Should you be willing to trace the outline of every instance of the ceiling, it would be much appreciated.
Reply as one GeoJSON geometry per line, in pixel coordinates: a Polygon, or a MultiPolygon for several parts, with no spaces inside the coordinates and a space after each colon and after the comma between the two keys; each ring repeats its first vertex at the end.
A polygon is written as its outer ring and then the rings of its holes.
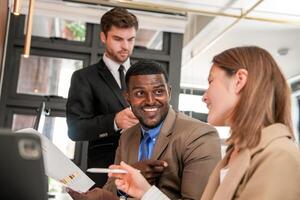
{"type": "MultiPolygon", "coordinates": [[[[255,45],[266,49],[271,53],[279,64],[285,76],[292,81],[296,80],[300,80],[300,52],[300,1],[286,0],[287,1],[265,0],[246,16],[277,20],[281,23],[243,19],[236,23],[237,19],[226,17],[216,17],[198,33],[189,44],[185,46],[183,54],[183,61],[181,81],[181,86],[207,89],[207,78],[211,64],[212,57],[215,55],[228,48],[244,45],[255,45]],[[286,55],[282,55],[281,49],[286,50],[286,55]],[[227,30],[233,23],[235,23],[232,27],[227,30]]],[[[258,1],[247,1],[247,5],[242,1],[231,1],[231,5],[229,10],[235,10],[232,8],[243,8],[244,12],[248,9],[258,1]]],[[[219,3],[225,1],[213,1],[219,3]]]]}
{"type": "Polygon", "coordinates": [[[264,48],[270,52],[278,63],[287,78],[297,77],[300,73],[300,27],[298,26],[285,25],[245,20],[236,25],[229,31],[207,48],[205,50],[201,43],[198,45],[194,45],[195,50],[200,46],[204,50],[195,55],[184,63],[182,69],[182,83],[190,87],[205,88],[207,87],[207,77],[211,65],[211,61],[213,56],[228,48],[244,45],[255,45],[264,48]],[[280,52],[283,48],[287,52],[280,52]]]}
{"type": "MultiPolygon", "coordinates": [[[[216,54],[228,48],[244,45],[256,45],[267,49],[279,63],[284,74],[291,80],[300,80],[300,59],[296,59],[300,57],[300,1],[294,0],[213,0],[141,0],[71,0],[85,2],[82,3],[59,0],[36,0],[36,14],[61,16],[67,18],[86,21],[86,22],[99,23],[100,16],[110,8],[102,6],[107,4],[116,5],[120,5],[148,10],[157,10],[161,13],[147,12],[139,10],[131,10],[138,16],[142,30],[150,28],[155,31],[145,31],[144,33],[148,35],[157,36],[154,32],[167,31],[185,33],[186,41],[185,45],[183,49],[181,85],[184,87],[207,88],[207,78],[209,71],[212,57],[216,54]],[[277,52],[281,49],[285,49],[287,51],[286,55],[281,55],[277,52]],[[200,27],[194,30],[193,34],[186,32],[195,26],[200,27]],[[247,13],[254,5],[258,5],[251,12],[247,13]],[[191,20],[197,15],[200,20],[191,20]],[[205,23],[200,23],[200,21],[205,21],[205,23]],[[244,12],[248,14],[243,16],[244,12]],[[240,19],[243,17],[247,19],[240,19]]],[[[26,13],[26,7],[28,0],[24,0],[23,12],[26,13]]],[[[139,38],[140,42],[144,43],[143,38],[139,38]]]]}

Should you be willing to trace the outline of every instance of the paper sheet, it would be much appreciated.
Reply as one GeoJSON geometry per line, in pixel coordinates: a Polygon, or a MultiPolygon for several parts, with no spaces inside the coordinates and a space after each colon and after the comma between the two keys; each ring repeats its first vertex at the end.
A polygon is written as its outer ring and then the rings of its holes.
{"type": "Polygon", "coordinates": [[[76,191],[81,192],[85,192],[89,190],[95,183],[78,167],[58,149],[47,137],[41,134],[37,130],[30,128],[26,128],[28,129],[24,129],[17,131],[24,133],[31,133],[36,134],[40,136],[42,145],[44,161],[45,171],[46,175],[52,178],[66,186],[76,191]]]}

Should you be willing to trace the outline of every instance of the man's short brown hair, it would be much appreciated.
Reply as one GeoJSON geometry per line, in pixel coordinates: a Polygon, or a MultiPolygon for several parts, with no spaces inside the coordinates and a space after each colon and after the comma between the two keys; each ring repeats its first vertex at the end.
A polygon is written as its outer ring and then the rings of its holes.
{"type": "Polygon", "coordinates": [[[101,19],[101,28],[105,35],[107,35],[107,32],[112,28],[110,27],[114,26],[118,28],[129,28],[134,27],[137,31],[138,27],[138,22],[137,17],[133,14],[127,11],[127,9],[118,7],[117,7],[110,10],[103,15],[101,19]]]}

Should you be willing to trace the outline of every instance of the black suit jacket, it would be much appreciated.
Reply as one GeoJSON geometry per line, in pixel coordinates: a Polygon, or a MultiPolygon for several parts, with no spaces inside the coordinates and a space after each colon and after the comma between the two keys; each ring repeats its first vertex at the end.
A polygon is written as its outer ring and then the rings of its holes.
{"type": "MultiPolygon", "coordinates": [[[[121,111],[128,106],[120,88],[113,76],[105,64],[102,59],[98,63],[76,71],[72,75],[66,110],[68,129],[68,134],[71,139],[75,141],[89,140],[88,155],[88,168],[93,167],[107,167],[114,162],[115,151],[118,145],[119,133],[114,130],[114,118],[117,112],[121,111]]],[[[90,177],[96,182],[97,186],[102,186],[106,181],[108,175],[90,174],[90,177]]]]}

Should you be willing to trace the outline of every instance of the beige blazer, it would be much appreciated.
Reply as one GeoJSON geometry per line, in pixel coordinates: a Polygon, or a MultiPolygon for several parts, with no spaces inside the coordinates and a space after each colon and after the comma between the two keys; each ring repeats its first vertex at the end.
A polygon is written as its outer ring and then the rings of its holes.
{"type": "MultiPolygon", "coordinates": [[[[171,107],[164,122],[156,142],[151,159],[156,159],[165,160],[169,165],[161,176],[157,187],[171,199],[198,199],[202,194],[207,183],[209,176],[219,160],[221,159],[220,146],[220,141],[216,129],[198,120],[193,119],[181,113],[175,113],[171,107]]],[[[138,161],[138,154],[141,135],[140,125],[136,125],[122,133],[114,162],[118,164],[122,161],[132,164],[138,161]]],[[[105,187],[107,189],[113,192],[117,191],[116,190],[113,179],[109,179],[105,187]]]]}
{"type": "Polygon", "coordinates": [[[274,124],[263,129],[261,140],[258,146],[253,149],[247,149],[241,152],[232,163],[227,174],[223,180],[223,181],[220,185],[220,170],[227,165],[227,161],[230,151],[225,157],[216,167],[213,172],[206,187],[201,200],[229,200],[233,199],[250,200],[300,200],[300,153],[295,143],[290,138],[290,134],[286,126],[282,124],[274,124]]]}

